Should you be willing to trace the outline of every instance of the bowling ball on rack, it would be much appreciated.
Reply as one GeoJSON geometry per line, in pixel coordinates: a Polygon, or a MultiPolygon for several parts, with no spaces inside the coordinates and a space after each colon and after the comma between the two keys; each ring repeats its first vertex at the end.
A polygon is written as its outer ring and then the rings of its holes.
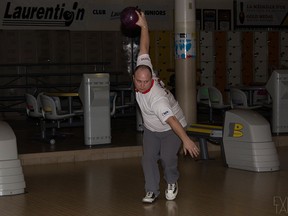
{"type": "Polygon", "coordinates": [[[120,20],[123,28],[127,29],[128,30],[133,30],[139,28],[139,27],[136,23],[138,20],[138,16],[136,12],[135,12],[136,10],[140,12],[140,10],[136,7],[127,7],[123,9],[120,14],[120,20]]]}

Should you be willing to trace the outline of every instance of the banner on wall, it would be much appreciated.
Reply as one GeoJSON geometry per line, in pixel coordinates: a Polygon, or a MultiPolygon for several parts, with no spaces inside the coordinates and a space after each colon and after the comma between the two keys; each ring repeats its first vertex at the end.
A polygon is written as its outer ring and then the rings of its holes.
{"type": "Polygon", "coordinates": [[[116,0],[94,1],[83,0],[77,1],[65,0],[61,1],[57,0],[28,0],[24,1],[18,0],[2,0],[0,3],[0,29],[41,29],[74,30],[83,30],[88,31],[92,30],[111,31],[120,29],[120,13],[126,6],[138,6],[146,15],[151,30],[173,30],[173,0],[143,1],[134,1],[132,5],[127,5],[127,1],[114,1],[116,0]]]}
{"type": "Polygon", "coordinates": [[[235,28],[239,28],[243,27],[248,28],[255,28],[259,27],[266,28],[288,28],[288,0],[272,0],[274,1],[268,0],[234,0],[234,14],[235,28]]]}

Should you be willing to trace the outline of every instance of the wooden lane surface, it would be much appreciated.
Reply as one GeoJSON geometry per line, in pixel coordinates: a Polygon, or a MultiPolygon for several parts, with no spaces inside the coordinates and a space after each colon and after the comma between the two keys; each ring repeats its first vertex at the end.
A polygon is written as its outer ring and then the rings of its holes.
{"type": "Polygon", "coordinates": [[[279,215],[272,201],[275,197],[287,199],[288,189],[287,183],[288,175],[287,155],[288,147],[281,147],[279,151],[282,168],[277,172],[258,173],[227,168],[223,166],[219,153],[215,153],[216,160],[208,161],[196,161],[187,157],[179,156],[179,168],[181,176],[179,180],[179,193],[176,201],[166,201],[164,194],[166,185],[162,178],[160,187],[162,191],[159,198],[153,205],[142,204],[141,200],[144,193],[144,182],[141,165],[141,158],[115,159],[84,162],[43,165],[32,165],[23,167],[25,179],[27,186],[27,193],[13,196],[0,197],[1,216],[83,216],[90,216],[94,215],[101,216],[149,216],[153,215],[162,216],[178,215],[183,216],[222,216],[229,215],[238,216],[249,215],[258,216],[279,215]]]}

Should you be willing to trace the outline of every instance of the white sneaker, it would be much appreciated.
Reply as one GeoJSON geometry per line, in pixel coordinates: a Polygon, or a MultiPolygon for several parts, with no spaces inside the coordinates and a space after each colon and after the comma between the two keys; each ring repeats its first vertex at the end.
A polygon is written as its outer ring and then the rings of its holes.
{"type": "Polygon", "coordinates": [[[170,200],[174,200],[176,197],[178,193],[178,184],[177,182],[173,184],[168,184],[168,186],[165,192],[166,199],[172,201],[170,200]]]}
{"type": "Polygon", "coordinates": [[[146,203],[150,203],[154,202],[157,197],[153,192],[147,192],[146,195],[142,200],[142,202],[146,203]]]}

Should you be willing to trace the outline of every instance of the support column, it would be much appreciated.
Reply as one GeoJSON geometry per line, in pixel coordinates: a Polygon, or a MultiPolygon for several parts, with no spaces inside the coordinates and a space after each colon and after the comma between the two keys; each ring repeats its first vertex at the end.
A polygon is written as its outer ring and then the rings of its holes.
{"type": "Polygon", "coordinates": [[[175,85],[176,89],[176,97],[185,115],[188,125],[192,124],[197,122],[197,115],[196,92],[196,15],[195,0],[175,0],[175,73],[176,81],[175,85]]]}

